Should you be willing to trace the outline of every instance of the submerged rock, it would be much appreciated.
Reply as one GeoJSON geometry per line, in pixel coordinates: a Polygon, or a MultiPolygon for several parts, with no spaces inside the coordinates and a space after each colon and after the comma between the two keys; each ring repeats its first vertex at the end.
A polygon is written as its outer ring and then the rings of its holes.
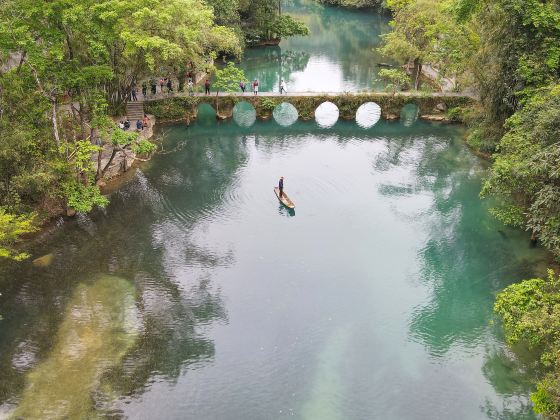
{"type": "Polygon", "coordinates": [[[134,343],[137,335],[134,287],[127,281],[117,277],[103,276],[91,284],[79,284],[67,306],[66,313],[58,331],[49,355],[27,375],[27,383],[19,404],[13,414],[14,418],[36,419],[63,418],[96,418],[103,414],[96,410],[101,401],[95,401],[101,396],[104,401],[111,398],[100,385],[102,374],[117,365],[134,343]]]}
{"type": "Polygon", "coordinates": [[[33,260],[32,262],[34,266],[43,267],[47,267],[51,265],[53,260],[54,260],[54,254],[50,253],[33,260]]]}

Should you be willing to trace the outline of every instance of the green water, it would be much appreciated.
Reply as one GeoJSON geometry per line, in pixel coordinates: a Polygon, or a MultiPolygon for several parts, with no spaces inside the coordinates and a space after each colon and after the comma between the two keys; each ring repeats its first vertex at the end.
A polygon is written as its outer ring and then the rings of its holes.
{"type": "MultiPolygon", "coordinates": [[[[45,418],[125,417],[147,419],[535,419],[527,399],[532,388],[529,374],[512,359],[491,313],[495,294],[508,284],[541,272],[546,265],[546,254],[530,246],[526,233],[507,229],[492,219],[477,194],[487,166],[464,147],[462,127],[415,122],[416,110],[407,108],[400,122],[380,122],[365,130],[355,122],[340,121],[329,129],[325,119],[288,125],[290,112],[275,112],[280,121],[254,122],[253,110],[241,107],[231,121],[217,123],[207,108],[190,128],[180,124],[158,128],[165,151],[134,173],[129,181],[112,195],[108,209],[60,221],[30,245],[33,258],[45,256],[37,263],[0,263],[0,417],[45,418]],[[285,190],[297,205],[294,213],[280,206],[272,190],[280,175],[285,176],[285,190]]],[[[349,17],[350,12],[328,8],[331,14],[349,17]]]]}
{"type": "Polygon", "coordinates": [[[323,6],[312,0],[293,0],[290,5],[284,6],[284,11],[306,23],[310,31],[310,35],[306,37],[295,37],[283,40],[279,46],[250,49],[245,54],[241,66],[250,80],[259,79],[261,91],[271,91],[278,92],[281,77],[285,80],[288,92],[336,92],[359,91],[383,88],[384,84],[377,76],[379,69],[377,63],[391,63],[389,59],[381,56],[375,49],[380,46],[382,34],[389,31],[389,17],[368,11],[328,7],[323,6]]]}

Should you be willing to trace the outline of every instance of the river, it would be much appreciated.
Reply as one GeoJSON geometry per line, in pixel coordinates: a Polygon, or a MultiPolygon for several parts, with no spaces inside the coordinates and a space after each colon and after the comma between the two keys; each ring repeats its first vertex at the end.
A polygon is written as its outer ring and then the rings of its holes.
{"type": "MultiPolygon", "coordinates": [[[[477,197],[487,164],[473,155],[463,142],[463,127],[425,123],[409,118],[364,128],[353,121],[339,121],[334,125],[298,121],[286,127],[273,120],[252,123],[250,109],[230,121],[217,122],[209,109],[202,109],[196,123],[163,126],[158,129],[165,151],[136,171],[128,182],[112,194],[109,208],[62,221],[34,241],[31,251],[37,262],[0,263],[0,416],[28,418],[89,418],[110,416],[146,419],[495,419],[500,418],[535,419],[528,401],[530,378],[511,356],[491,312],[495,294],[509,284],[543,271],[547,254],[530,246],[525,233],[505,228],[487,214],[489,205],[477,197]],[[292,212],[280,206],[271,189],[281,175],[297,209],[292,212]]],[[[307,52],[308,63],[284,73],[293,87],[324,69],[336,68],[328,78],[338,90],[366,88],[371,77],[360,57],[353,64],[329,38],[341,20],[356,18],[347,27],[382,19],[376,14],[313,6],[306,2],[291,7],[321,12],[310,21],[324,29],[330,17],[334,23],[323,44],[313,37],[286,42],[295,53],[307,52]]],[[[266,73],[265,65],[249,58],[268,54],[266,50],[248,52],[246,66],[266,73]]],[[[346,34],[349,45],[362,45],[360,30],[346,34]]],[[[274,87],[276,63],[270,62],[270,86],[274,87]]]]}

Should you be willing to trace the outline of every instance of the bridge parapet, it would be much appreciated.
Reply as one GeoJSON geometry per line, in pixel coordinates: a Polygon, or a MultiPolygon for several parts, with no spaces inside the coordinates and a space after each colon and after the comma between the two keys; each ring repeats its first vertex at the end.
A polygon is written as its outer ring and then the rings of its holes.
{"type": "Polygon", "coordinates": [[[370,102],[380,105],[382,117],[389,120],[398,119],[402,108],[406,105],[411,104],[417,105],[421,118],[440,120],[449,120],[449,110],[456,109],[462,109],[472,106],[477,100],[473,97],[468,95],[452,93],[437,93],[401,92],[394,94],[383,92],[370,92],[366,93],[296,93],[285,95],[270,93],[262,93],[257,96],[251,94],[189,95],[176,95],[165,97],[145,98],[145,107],[147,112],[155,115],[158,121],[192,120],[196,118],[198,111],[198,106],[205,103],[213,107],[219,119],[231,118],[235,104],[244,101],[250,103],[256,110],[258,119],[271,119],[273,109],[279,104],[285,102],[292,104],[297,110],[300,119],[307,120],[314,118],[316,109],[324,102],[332,102],[338,107],[340,118],[351,120],[355,118],[356,112],[361,105],[370,102]]]}

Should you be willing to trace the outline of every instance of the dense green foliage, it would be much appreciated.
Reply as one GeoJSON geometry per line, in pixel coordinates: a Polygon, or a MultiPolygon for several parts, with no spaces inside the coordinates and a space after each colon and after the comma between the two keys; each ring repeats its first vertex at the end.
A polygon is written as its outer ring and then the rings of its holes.
{"type": "Polygon", "coordinates": [[[408,85],[409,79],[407,74],[403,71],[399,69],[381,69],[378,74],[381,79],[387,81],[387,89],[391,90],[394,93],[399,90],[408,85]]]}
{"type": "MultiPolygon", "coordinates": [[[[459,89],[469,89],[480,96],[481,107],[470,116],[471,131],[468,141],[471,146],[492,157],[493,165],[482,191],[482,196],[492,198],[495,203],[492,213],[504,223],[529,230],[534,238],[560,258],[560,101],[560,1],[554,0],[387,0],[387,5],[393,12],[393,31],[386,36],[382,51],[407,65],[418,83],[421,65],[428,63],[442,75],[455,78],[459,89]]],[[[558,342],[560,330],[560,311],[557,302],[559,282],[551,277],[547,281],[533,280],[508,288],[498,299],[496,309],[503,318],[511,341],[527,341],[548,360],[553,355],[558,360],[560,347],[550,348],[545,342],[558,342]]],[[[539,383],[537,392],[533,397],[537,411],[554,418],[560,416],[560,367],[557,362],[546,364],[552,372],[539,383]]]]}
{"type": "Polygon", "coordinates": [[[520,342],[540,352],[539,365],[548,371],[544,378],[539,384],[536,392],[532,395],[535,411],[554,418],[560,417],[560,279],[550,269],[547,279],[531,279],[518,284],[511,285],[498,295],[494,308],[497,314],[502,318],[508,341],[513,344],[520,342]]]}
{"type": "Polygon", "coordinates": [[[218,24],[226,25],[236,29],[237,33],[243,36],[248,45],[278,41],[282,38],[287,37],[308,34],[308,30],[305,25],[292,17],[282,14],[282,0],[207,0],[209,4],[213,7],[216,18],[218,24]]]}
{"type": "MultiPolygon", "coordinates": [[[[7,247],[2,256],[12,257],[24,255],[11,249],[17,236],[31,229],[13,226],[23,217],[37,208],[41,217],[59,213],[67,207],[82,212],[107,204],[96,183],[105,171],[92,157],[99,154],[98,162],[101,163],[101,146],[113,148],[113,157],[116,153],[126,154],[126,148],[138,149],[147,154],[152,148],[114,127],[109,115],[121,111],[134,83],[156,71],[175,75],[184,64],[202,65],[218,52],[239,55],[242,49],[233,29],[215,24],[212,9],[201,0],[56,0],[45,3],[28,0],[7,0],[0,4],[0,207],[5,218],[14,221],[0,225],[0,246],[7,247]]],[[[32,223],[31,216],[25,216],[25,221],[32,223]]]]}
{"type": "Polygon", "coordinates": [[[379,0],[320,0],[321,3],[329,5],[341,6],[345,7],[356,8],[363,8],[379,6],[382,2],[379,0]]]}
{"type": "Polygon", "coordinates": [[[229,93],[239,92],[240,88],[239,86],[241,82],[248,84],[248,81],[242,69],[237,68],[231,61],[222,69],[216,70],[215,75],[214,87],[217,93],[221,91],[229,93]]]}

